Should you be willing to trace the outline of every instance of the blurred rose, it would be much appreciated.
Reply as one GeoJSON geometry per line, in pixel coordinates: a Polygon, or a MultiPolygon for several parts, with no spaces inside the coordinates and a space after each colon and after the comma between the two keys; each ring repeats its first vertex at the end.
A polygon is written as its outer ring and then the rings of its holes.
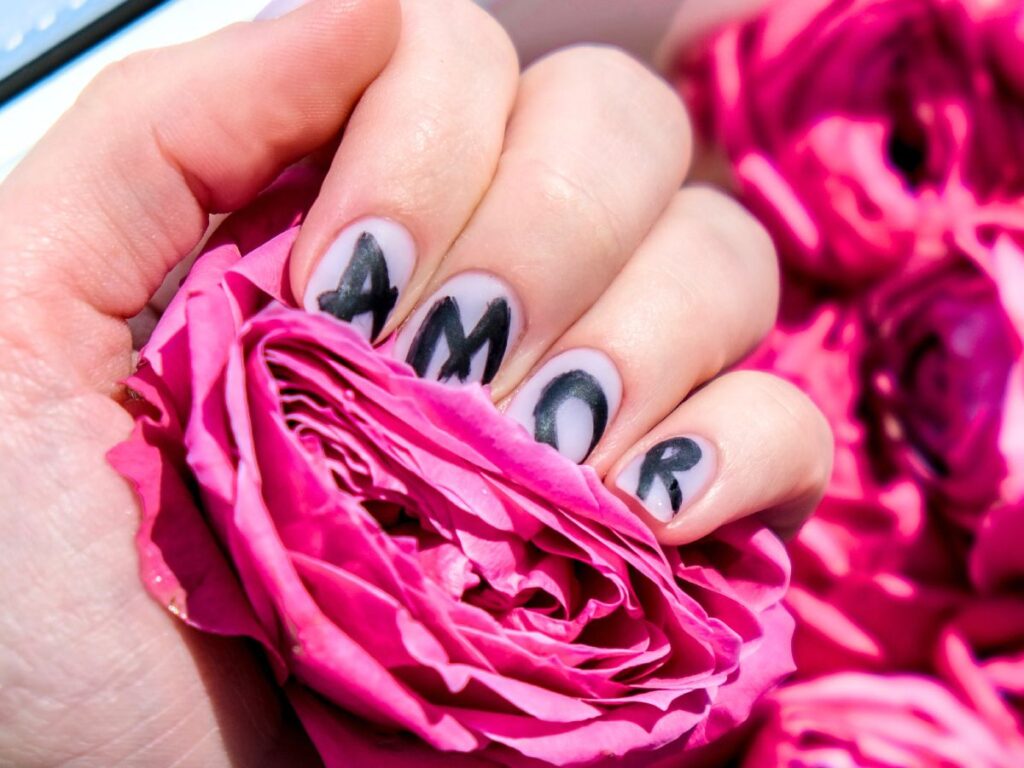
{"type": "Polygon", "coordinates": [[[929,525],[920,494],[912,483],[904,481],[889,487],[846,496],[836,489],[829,492],[816,513],[789,547],[795,570],[787,604],[798,622],[793,649],[801,677],[842,669],[885,670],[930,668],[933,638],[970,595],[960,577],[958,561],[944,537],[929,525]]]}
{"type": "Polygon", "coordinates": [[[990,595],[1003,591],[1024,589],[1024,560],[1021,549],[1024,538],[1024,504],[1018,503],[999,506],[991,510],[985,517],[977,531],[970,557],[969,566],[973,583],[982,594],[990,595]]]}
{"type": "Polygon", "coordinates": [[[1008,383],[1022,348],[994,281],[966,258],[950,258],[889,282],[869,297],[866,314],[867,348],[863,362],[863,416],[869,428],[869,453],[882,477],[887,480],[904,472],[917,480],[953,519],[972,529],[981,513],[998,498],[1008,469],[1000,446],[1008,383]]]}
{"type": "Polygon", "coordinates": [[[912,676],[881,676],[844,672],[781,688],[769,698],[766,719],[742,764],[743,768],[806,768],[811,765],[841,768],[1008,768],[1021,765],[1024,755],[1011,746],[1003,744],[981,719],[934,679],[912,676]]]}
{"type": "Polygon", "coordinates": [[[978,600],[964,608],[940,633],[935,652],[936,667],[953,689],[978,712],[996,734],[1024,754],[1024,637],[1024,600],[1017,594],[978,600]]]}
{"type": "Polygon", "coordinates": [[[287,308],[286,263],[297,229],[289,229],[263,246],[268,217],[295,223],[296,196],[285,184],[253,214],[236,219],[201,259],[155,331],[131,382],[138,425],[132,439],[113,454],[114,464],[137,485],[144,508],[138,543],[146,585],[157,599],[201,631],[255,637],[328,765],[451,766],[591,765],[630,754],[631,766],[662,757],[654,749],[686,737],[683,749],[705,744],[744,720],[757,697],[793,668],[788,645],[793,623],[780,604],[789,571],[783,547],[771,532],[750,523],[726,529],[699,546],[663,551],[647,527],[606,490],[595,473],[565,460],[502,417],[479,386],[456,390],[416,377],[409,367],[373,350],[351,329],[329,318],[287,308]]]}
{"type": "Polygon", "coordinates": [[[944,253],[943,238],[976,204],[1019,197],[1024,190],[1024,82],[1008,75],[1007,61],[1019,71],[1022,50],[1018,36],[1001,32],[998,58],[993,40],[1011,3],[1007,0],[852,0],[782,0],[748,23],[724,30],[697,60],[682,64],[683,84],[711,136],[725,146],[746,197],[776,235],[783,256],[799,270],[840,286],[890,273],[911,259],[934,257],[944,253]]]}
{"type": "Polygon", "coordinates": [[[979,711],[1006,740],[1019,744],[1024,743],[1024,599],[1024,560],[1021,556],[1021,544],[1024,540],[1024,505],[1019,501],[998,506],[988,513],[978,528],[969,560],[971,578],[981,595],[949,622],[940,635],[936,650],[936,665],[957,691],[979,711]]]}
{"type": "Polygon", "coordinates": [[[836,461],[832,479],[821,505],[790,546],[794,569],[787,604],[798,621],[793,649],[801,676],[847,668],[872,670],[929,668],[934,636],[969,596],[962,569],[963,546],[929,518],[922,494],[913,481],[899,478],[880,485],[867,458],[866,430],[854,413],[861,399],[860,374],[867,341],[862,315],[854,303],[825,298],[789,283],[782,321],[747,364],[784,376],[805,391],[818,403],[832,425],[836,441],[836,461]]]}

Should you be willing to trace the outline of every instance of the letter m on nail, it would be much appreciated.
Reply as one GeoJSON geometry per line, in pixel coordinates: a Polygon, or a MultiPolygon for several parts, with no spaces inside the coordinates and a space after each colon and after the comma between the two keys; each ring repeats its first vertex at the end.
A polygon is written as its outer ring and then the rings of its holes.
{"type": "Polygon", "coordinates": [[[445,381],[454,376],[464,382],[469,378],[474,356],[487,344],[487,351],[482,383],[488,383],[494,378],[505,354],[511,329],[511,312],[508,302],[503,298],[495,299],[488,304],[481,318],[470,332],[466,333],[458,303],[449,295],[434,304],[413,341],[406,360],[421,377],[426,376],[442,338],[446,341],[449,354],[439,371],[438,380],[445,381]]]}

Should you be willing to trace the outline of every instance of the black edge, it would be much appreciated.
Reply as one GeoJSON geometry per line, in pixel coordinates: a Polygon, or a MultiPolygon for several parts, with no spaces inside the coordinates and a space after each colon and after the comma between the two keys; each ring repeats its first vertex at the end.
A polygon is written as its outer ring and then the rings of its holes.
{"type": "Polygon", "coordinates": [[[45,78],[67,63],[105,39],[119,31],[158,6],[164,4],[167,0],[126,0],[118,6],[73,34],[60,43],[0,81],[0,106],[45,78]]]}

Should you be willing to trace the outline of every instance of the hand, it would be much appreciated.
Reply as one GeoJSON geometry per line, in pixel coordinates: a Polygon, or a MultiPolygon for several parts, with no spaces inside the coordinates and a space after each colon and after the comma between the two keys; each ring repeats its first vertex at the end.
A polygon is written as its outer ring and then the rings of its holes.
{"type": "Polygon", "coordinates": [[[0,189],[0,482],[7,547],[2,561],[5,611],[0,624],[0,757],[13,764],[309,764],[313,761],[256,657],[238,642],[194,636],[148,599],[138,581],[132,542],[137,510],[132,492],[106,465],[105,453],[131,430],[115,395],[131,364],[131,336],[124,320],[141,312],[167,273],[201,240],[211,214],[242,207],[285,167],[331,141],[346,126],[329,175],[292,254],[293,290],[309,308],[347,318],[378,339],[399,328],[396,350],[424,373],[453,381],[488,378],[498,402],[542,439],[602,473],[669,544],[692,540],[737,517],[762,511],[779,528],[792,529],[812,509],[829,471],[831,442],[822,418],[796,390],[764,375],[720,372],[750,349],[772,324],[778,295],[774,253],[761,228],[733,202],[707,188],[683,189],[691,140],[684,110],[669,87],[612,49],[578,48],[555,54],[520,74],[511,45],[494,21],[463,0],[319,0],[281,18],[237,25],[197,43],[133,57],[104,73],[0,189]],[[388,270],[386,286],[358,280],[358,266],[388,270]],[[493,323],[476,326],[489,306],[493,323]]]}

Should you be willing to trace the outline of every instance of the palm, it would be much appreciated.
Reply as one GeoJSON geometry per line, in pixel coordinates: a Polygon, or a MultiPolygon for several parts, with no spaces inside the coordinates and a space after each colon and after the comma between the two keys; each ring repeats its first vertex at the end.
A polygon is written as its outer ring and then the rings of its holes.
{"type": "MultiPolygon", "coordinates": [[[[20,384],[0,397],[4,428],[0,438],[0,487],[4,488],[3,523],[9,545],[1,566],[5,610],[0,628],[0,660],[6,683],[0,695],[3,727],[0,731],[0,754],[15,764],[54,764],[77,759],[86,764],[171,764],[181,759],[200,765],[265,763],[283,736],[281,709],[257,660],[235,641],[210,639],[192,633],[152,602],[139,583],[133,540],[138,514],[132,491],[106,464],[105,453],[129,432],[130,418],[116,403],[96,392],[53,391],[52,381],[74,381],[73,372],[35,380],[41,362],[0,337],[0,377],[20,384]]],[[[122,365],[131,350],[122,349],[122,365]]]]}

